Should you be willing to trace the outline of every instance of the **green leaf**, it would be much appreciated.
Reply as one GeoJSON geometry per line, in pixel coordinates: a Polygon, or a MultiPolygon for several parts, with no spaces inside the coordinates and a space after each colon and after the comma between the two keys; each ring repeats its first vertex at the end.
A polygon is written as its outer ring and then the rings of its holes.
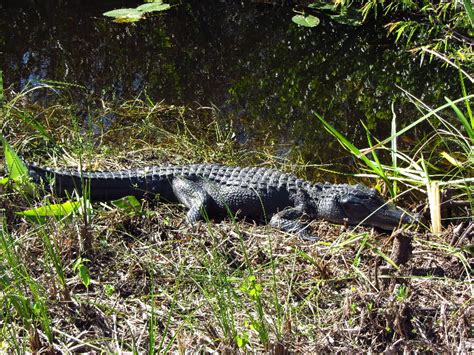
{"type": "Polygon", "coordinates": [[[320,19],[312,15],[306,15],[308,16],[300,15],[296,15],[292,17],[292,21],[298,25],[300,26],[309,27],[314,27],[320,24],[320,19]]]}
{"type": "Polygon", "coordinates": [[[142,207],[140,203],[135,196],[126,196],[122,198],[112,201],[111,202],[112,205],[119,209],[121,209],[128,213],[140,213],[142,209],[142,207]]]}
{"type": "Polygon", "coordinates": [[[368,158],[354,145],[343,135],[339,132],[330,124],[326,121],[320,115],[316,114],[318,118],[323,124],[326,130],[332,135],[349,151],[354,155],[360,159],[363,160],[366,165],[375,173],[380,176],[384,176],[384,172],[380,170],[379,166],[374,162],[368,158]]]}
{"type": "Polygon", "coordinates": [[[82,282],[87,289],[90,284],[91,280],[89,269],[85,264],[85,262],[91,261],[88,259],[79,257],[75,262],[73,266],[73,270],[77,273],[82,282]]]}
{"type": "Polygon", "coordinates": [[[113,295],[115,291],[115,287],[113,285],[109,284],[105,284],[103,287],[105,292],[108,297],[109,295],[109,297],[113,295]]]}
{"type": "Polygon", "coordinates": [[[135,9],[145,13],[148,12],[154,12],[168,10],[170,7],[170,5],[165,3],[166,4],[160,3],[148,3],[139,6],[135,9]]]}
{"type": "Polygon", "coordinates": [[[39,207],[19,212],[16,212],[16,214],[23,216],[32,221],[39,223],[43,223],[46,219],[50,217],[54,217],[58,219],[65,217],[78,210],[81,206],[81,201],[68,201],[61,204],[53,204],[39,207]]]}
{"type": "Polygon", "coordinates": [[[439,154],[444,158],[451,164],[454,166],[458,167],[462,167],[463,165],[463,163],[448,153],[444,151],[439,154]]]}
{"type": "Polygon", "coordinates": [[[297,249],[297,252],[299,256],[300,256],[315,266],[318,266],[318,264],[315,259],[305,252],[301,250],[297,249]]]}
{"type": "Polygon", "coordinates": [[[471,23],[471,25],[474,29],[474,9],[473,11],[471,0],[463,0],[463,3],[469,18],[471,23]]]}
{"type": "Polygon", "coordinates": [[[336,5],[326,3],[322,2],[318,2],[308,5],[308,7],[317,10],[321,10],[336,11],[337,7],[336,5]]]}
{"type": "Polygon", "coordinates": [[[151,2],[141,5],[136,8],[128,8],[112,10],[107,12],[103,13],[104,16],[113,17],[115,22],[122,23],[139,21],[145,13],[161,11],[168,10],[171,6],[160,1],[154,1],[156,2],[151,2]]]}
{"type": "Polygon", "coordinates": [[[247,332],[243,332],[242,334],[238,334],[235,338],[237,346],[242,349],[247,345],[249,340],[249,336],[247,332]]]}
{"type": "Polygon", "coordinates": [[[113,17],[115,17],[114,22],[122,23],[129,22],[134,22],[138,21],[142,18],[143,14],[143,12],[134,8],[127,8],[123,9],[118,9],[110,11],[103,13],[104,16],[113,17]]]}
{"type": "Polygon", "coordinates": [[[120,23],[126,23],[137,22],[142,19],[142,16],[136,17],[119,17],[114,19],[113,22],[120,23]]]}
{"type": "Polygon", "coordinates": [[[469,122],[465,116],[455,103],[450,100],[449,98],[445,97],[445,99],[450,105],[454,112],[455,112],[458,119],[461,123],[465,129],[470,139],[474,142],[474,129],[471,127],[469,122]]]}
{"type": "Polygon", "coordinates": [[[24,163],[21,159],[16,153],[3,136],[1,138],[4,148],[4,154],[9,178],[10,178],[16,182],[23,182],[27,180],[28,176],[28,169],[24,163]]]}
{"type": "Polygon", "coordinates": [[[79,268],[79,275],[83,283],[86,288],[89,286],[91,280],[89,272],[89,270],[85,265],[81,265],[79,268]]]}
{"type": "Polygon", "coordinates": [[[124,8],[122,9],[117,9],[113,10],[103,13],[104,16],[111,17],[120,18],[131,17],[140,16],[141,18],[142,12],[138,10],[135,8],[124,8]]]}
{"type": "Polygon", "coordinates": [[[1,179],[0,180],[0,185],[6,185],[10,179],[9,177],[5,177],[1,179]]]}
{"type": "Polygon", "coordinates": [[[29,113],[27,112],[19,112],[18,115],[25,123],[29,125],[36,130],[46,139],[54,143],[54,139],[44,126],[29,113]]]}

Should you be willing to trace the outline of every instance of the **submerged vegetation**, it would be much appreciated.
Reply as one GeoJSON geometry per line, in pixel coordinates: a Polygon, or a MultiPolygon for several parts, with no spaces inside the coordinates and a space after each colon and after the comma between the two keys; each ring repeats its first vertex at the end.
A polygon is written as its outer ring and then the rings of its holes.
{"type": "MultiPolygon", "coordinates": [[[[328,167],[306,160],[297,145],[284,159],[272,139],[255,148],[239,142],[234,121],[221,118],[226,114],[213,107],[192,108],[157,101],[145,93],[132,100],[106,102],[82,115],[83,108],[73,98],[80,85],[54,82],[24,88],[19,94],[0,85],[3,175],[0,181],[0,352],[113,352],[156,353],[196,351],[238,352],[378,352],[387,351],[472,352],[473,285],[474,125],[470,45],[464,38],[472,32],[472,10],[468,1],[429,3],[372,1],[360,3],[339,2],[325,8],[323,3],[312,6],[313,16],[339,16],[339,23],[366,19],[371,14],[405,14],[403,21],[395,20],[388,29],[406,42],[408,49],[419,49],[441,59],[456,70],[452,80],[460,86],[460,97],[440,97],[435,107],[400,88],[401,95],[420,113],[407,121],[397,116],[396,103],[385,109],[392,113],[391,132],[383,138],[372,132],[373,122],[362,121],[363,138],[355,142],[337,127],[337,118],[317,113],[313,116],[326,140],[336,140],[358,163],[356,172],[352,167],[330,169],[350,171],[349,181],[364,181],[405,208],[421,215],[421,224],[387,234],[364,227],[336,226],[326,222],[312,222],[311,227],[320,240],[312,243],[273,229],[243,221],[207,222],[194,227],[186,226],[182,207],[128,197],[113,202],[90,204],[86,195],[60,199],[30,184],[19,157],[49,166],[89,170],[110,170],[168,163],[218,162],[231,165],[274,167],[308,179],[327,174],[328,167]],[[30,98],[43,91],[56,95],[55,103],[31,102],[30,98]],[[352,15],[355,6],[359,15],[352,15]]],[[[308,24],[308,14],[305,9],[301,15],[308,24]]]]}

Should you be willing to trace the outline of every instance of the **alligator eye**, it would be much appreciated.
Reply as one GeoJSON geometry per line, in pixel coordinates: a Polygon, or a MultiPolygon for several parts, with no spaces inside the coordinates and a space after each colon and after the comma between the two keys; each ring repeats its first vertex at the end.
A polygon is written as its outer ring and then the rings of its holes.
{"type": "Polygon", "coordinates": [[[361,207],[364,205],[360,198],[355,196],[347,195],[349,196],[344,196],[339,199],[341,205],[344,206],[352,208],[353,207],[361,207]]]}
{"type": "Polygon", "coordinates": [[[366,205],[362,203],[355,201],[354,201],[350,203],[350,207],[353,208],[366,208],[366,205]]]}
{"type": "Polygon", "coordinates": [[[342,204],[347,204],[351,202],[351,197],[346,195],[347,196],[343,196],[339,198],[339,202],[342,204]]]}

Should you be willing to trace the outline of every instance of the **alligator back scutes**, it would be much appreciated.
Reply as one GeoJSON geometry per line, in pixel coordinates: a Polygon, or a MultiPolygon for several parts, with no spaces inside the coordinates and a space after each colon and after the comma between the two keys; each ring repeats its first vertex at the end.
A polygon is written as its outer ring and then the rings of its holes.
{"type": "Polygon", "coordinates": [[[142,180],[153,181],[158,181],[169,180],[176,176],[189,177],[199,177],[217,182],[222,185],[256,189],[285,189],[292,191],[303,188],[308,189],[313,185],[290,174],[280,172],[276,170],[262,167],[234,167],[216,164],[167,165],[159,166],[152,166],[138,169],[134,169],[114,171],[83,171],[62,169],[46,168],[40,167],[35,164],[30,164],[30,169],[40,172],[43,175],[54,175],[58,177],[71,177],[95,180],[125,180],[138,181],[142,180]]]}
{"type": "Polygon", "coordinates": [[[300,179],[293,175],[280,172],[269,168],[247,167],[234,167],[216,164],[194,164],[192,165],[151,167],[152,171],[153,179],[168,178],[175,176],[198,176],[211,181],[215,181],[223,185],[246,188],[265,189],[278,189],[285,188],[291,191],[300,188],[309,187],[309,183],[300,179]]]}
{"type": "Polygon", "coordinates": [[[311,185],[313,190],[316,190],[317,194],[320,198],[327,196],[331,197],[332,196],[340,195],[349,194],[349,195],[362,194],[366,196],[373,196],[377,195],[377,191],[364,185],[359,184],[355,185],[345,184],[332,184],[327,182],[325,183],[316,183],[311,185]]]}
{"type": "Polygon", "coordinates": [[[292,175],[280,172],[272,169],[262,168],[231,168],[233,169],[225,174],[226,180],[222,182],[229,186],[237,186],[245,188],[247,187],[259,189],[279,189],[284,188],[290,190],[294,190],[302,187],[306,184],[303,180],[299,179],[292,175]]]}

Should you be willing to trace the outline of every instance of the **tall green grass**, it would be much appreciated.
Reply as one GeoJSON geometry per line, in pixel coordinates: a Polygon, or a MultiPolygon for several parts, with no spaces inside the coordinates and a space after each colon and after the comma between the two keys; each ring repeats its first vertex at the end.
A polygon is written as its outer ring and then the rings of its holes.
{"type": "MultiPolygon", "coordinates": [[[[29,341],[23,342],[24,335],[15,337],[16,341],[8,342],[18,353],[23,353],[27,350],[19,347],[29,343],[29,350],[34,352],[43,350],[52,346],[54,340],[52,323],[49,310],[49,303],[58,301],[67,303],[72,301],[70,287],[67,283],[66,269],[70,265],[65,265],[61,249],[57,237],[63,235],[66,229],[70,228],[74,215],[86,215],[91,213],[90,205],[81,201],[68,201],[60,203],[52,203],[50,199],[44,199],[38,208],[38,187],[30,181],[27,166],[1,133],[0,139],[3,149],[6,177],[0,180],[0,184],[7,187],[6,192],[10,191],[21,199],[21,206],[28,205],[30,208],[13,210],[13,205],[7,212],[25,220],[32,227],[23,235],[8,231],[6,218],[2,215],[0,237],[0,301],[3,319],[9,319],[0,335],[24,329],[28,332],[29,341]],[[40,240],[43,253],[34,270],[27,259],[21,254],[23,249],[28,248],[23,243],[32,242],[28,239],[40,240]],[[46,283],[37,281],[38,276],[34,274],[38,267],[43,273],[51,276],[46,283]]],[[[23,121],[46,142],[54,142],[47,128],[28,111],[18,104],[31,91],[44,89],[44,87],[28,89],[15,96],[2,106],[3,123],[23,121]]]]}
{"type": "MultiPolygon", "coordinates": [[[[41,348],[41,344],[38,340],[38,329],[42,330],[46,336],[51,345],[53,341],[53,337],[52,324],[48,309],[46,295],[48,294],[42,285],[36,281],[35,277],[31,273],[27,264],[24,263],[23,259],[18,253],[19,241],[9,232],[4,222],[0,227],[0,255],[1,259],[0,264],[0,301],[3,319],[11,319],[4,326],[8,332],[16,332],[15,327],[16,322],[19,321],[28,333],[32,351],[39,351],[41,348]],[[38,349],[33,347],[38,345],[38,349]]],[[[23,352],[20,339],[16,339],[17,341],[11,343],[17,352],[23,352]]]]}
{"type": "Polygon", "coordinates": [[[361,170],[356,176],[379,179],[384,183],[392,198],[396,198],[399,193],[398,185],[404,185],[406,190],[416,190],[426,195],[430,205],[432,230],[440,233],[440,189],[453,188],[462,192],[458,197],[471,202],[471,211],[474,203],[473,192],[474,153],[474,118],[470,106],[470,101],[474,98],[473,94],[467,94],[462,84],[465,95],[455,100],[446,99],[446,103],[434,109],[430,108],[417,98],[405,91],[404,92],[421,113],[421,117],[405,127],[398,130],[395,115],[392,120],[392,134],[387,138],[378,141],[365,126],[367,135],[368,148],[362,149],[358,148],[321,116],[317,115],[326,130],[339,141],[342,146],[363,163],[361,170]],[[398,147],[398,140],[403,134],[407,134],[421,124],[427,122],[431,125],[432,131],[427,134],[408,152],[401,151],[398,147]],[[389,153],[390,161],[383,161],[378,157],[384,153],[389,153]]]}

